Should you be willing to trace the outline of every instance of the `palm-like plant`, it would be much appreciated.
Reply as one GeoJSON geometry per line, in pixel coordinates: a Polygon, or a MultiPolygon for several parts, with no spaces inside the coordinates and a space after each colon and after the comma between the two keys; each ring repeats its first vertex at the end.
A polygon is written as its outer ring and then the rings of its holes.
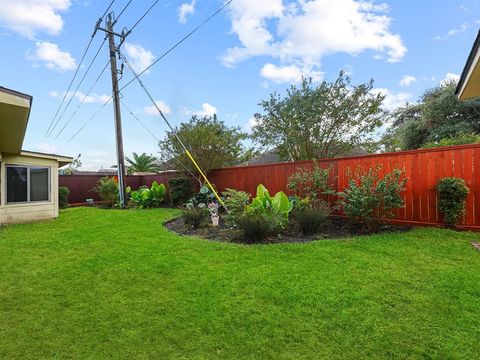
{"type": "Polygon", "coordinates": [[[133,151],[133,159],[128,158],[130,157],[125,157],[125,159],[128,164],[128,174],[130,175],[136,172],[160,172],[160,167],[157,163],[157,158],[151,155],[147,155],[145,152],[139,155],[133,151]]]}

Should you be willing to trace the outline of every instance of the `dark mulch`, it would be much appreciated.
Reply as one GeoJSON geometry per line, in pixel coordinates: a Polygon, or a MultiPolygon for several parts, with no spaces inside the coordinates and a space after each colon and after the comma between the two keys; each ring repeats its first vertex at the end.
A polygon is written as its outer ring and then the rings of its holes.
{"type": "MultiPolygon", "coordinates": [[[[288,227],[283,233],[271,237],[263,243],[304,243],[317,240],[345,238],[363,235],[368,235],[373,233],[367,231],[361,224],[352,222],[344,218],[332,218],[329,224],[318,234],[311,236],[305,236],[298,232],[293,225],[288,227]]],[[[246,243],[240,230],[230,228],[221,223],[218,227],[209,226],[195,230],[186,226],[181,218],[177,218],[164,224],[166,228],[181,235],[197,236],[206,239],[223,242],[246,243]]],[[[388,224],[384,224],[375,232],[404,232],[409,231],[412,227],[388,224]]]]}

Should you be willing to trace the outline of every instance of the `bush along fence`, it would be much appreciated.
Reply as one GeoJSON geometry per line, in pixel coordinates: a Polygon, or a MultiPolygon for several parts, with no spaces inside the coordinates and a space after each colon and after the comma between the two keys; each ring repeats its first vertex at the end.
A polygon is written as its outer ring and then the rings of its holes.
{"type": "MultiPolygon", "coordinates": [[[[222,191],[228,188],[245,191],[255,195],[258,184],[262,184],[273,193],[281,191],[291,194],[291,190],[287,188],[288,178],[300,169],[312,170],[316,163],[320,168],[329,169],[330,181],[335,192],[343,191],[348,185],[349,174],[359,168],[366,170],[376,168],[380,177],[397,169],[401,170],[406,178],[405,190],[403,193],[404,207],[394,211],[395,218],[390,221],[413,225],[438,225],[444,223],[443,215],[438,209],[439,199],[437,188],[440,179],[450,177],[462,178],[469,190],[466,200],[464,214],[459,224],[466,228],[480,230],[480,145],[477,144],[379,154],[351,157],[295,162],[236,167],[213,170],[209,176],[210,181],[215,184],[218,190],[222,191]]],[[[89,192],[101,176],[60,176],[60,185],[70,187],[70,203],[84,202],[86,198],[96,198],[94,193],[89,192]]],[[[170,178],[179,177],[179,173],[168,173],[159,175],[137,176],[127,176],[127,185],[134,189],[144,185],[150,186],[153,181],[167,184],[170,178]]],[[[330,194],[327,199],[332,203],[338,199],[330,194]]]]}
{"type": "MultiPolygon", "coordinates": [[[[68,199],[69,204],[85,204],[86,199],[92,199],[96,202],[103,201],[95,191],[91,190],[95,188],[99,180],[106,175],[61,175],[59,178],[59,186],[63,186],[68,187],[70,191],[68,199]]],[[[126,186],[130,187],[132,190],[136,190],[142,186],[146,186],[150,187],[154,181],[168,185],[168,180],[172,178],[184,177],[184,173],[170,172],[154,175],[134,175],[126,176],[126,186]]]]}

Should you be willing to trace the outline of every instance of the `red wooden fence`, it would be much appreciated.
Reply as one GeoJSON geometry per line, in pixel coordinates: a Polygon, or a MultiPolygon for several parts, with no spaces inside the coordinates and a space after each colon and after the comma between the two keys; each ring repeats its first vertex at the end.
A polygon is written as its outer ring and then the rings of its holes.
{"type": "MultiPolygon", "coordinates": [[[[59,176],[59,186],[65,186],[70,189],[69,202],[71,204],[76,204],[85,203],[86,199],[90,198],[95,201],[99,201],[101,200],[97,194],[92,190],[96,185],[99,179],[106,176],[104,175],[65,175],[63,176],[59,176]]],[[[150,186],[153,181],[160,183],[168,184],[168,178],[179,177],[179,174],[174,172],[165,173],[156,175],[126,176],[126,186],[129,186],[133,189],[137,189],[143,185],[150,186]]]]}
{"type": "MultiPolygon", "coordinates": [[[[408,179],[406,190],[404,195],[405,207],[397,212],[396,220],[403,223],[425,225],[436,225],[442,223],[442,218],[437,209],[437,200],[436,185],[439,179],[443,177],[453,176],[465,179],[470,191],[466,205],[466,214],[463,224],[468,228],[480,230],[480,145],[465,145],[459,146],[409,151],[330,159],[323,159],[316,162],[323,168],[331,167],[331,175],[337,191],[343,190],[347,184],[346,171],[360,166],[366,169],[380,165],[382,172],[388,172],[395,168],[404,169],[408,179]]],[[[288,192],[286,188],[288,177],[299,168],[313,168],[313,162],[309,161],[282,163],[226,168],[215,170],[208,176],[221,192],[226,188],[232,188],[246,191],[254,195],[258,184],[263,184],[273,193],[280,191],[288,192]]],[[[71,188],[70,203],[84,202],[86,198],[98,199],[93,192],[89,192],[101,176],[60,176],[60,185],[71,188]]],[[[128,176],[126,182],[134,188],[144,185],[150,185],[153,180],[165,183],[172,177],[178,177],[177,173],[143,176],[128,176]]]]}
{"type": "MultiPolygon", "coordinates": [[[[409,224],[430,225],[442,224],[442,218],[437,209],[437,197],[436,186],[439,179],[445,177],[453,176],[465,179],[470,191],[466,204],[466,213],[463,224],[467,228],[480,230],[480,145],[463,145],[459,146],[418,150],[331,159],[323,159],[316,162],[323,168],[330,167],[332,179],[337,191],[343,190],[347,184],[347,178],[346,173],[348,169],[353,170],[358,167],[368,168],[380,166],[382,173],[388,172],[395,168],[404,169],[408,180],[404,195],[405,207],[397,212],[395,221],[409,224]]],[[[209,178],[217,187],[221,191],[227,188],[243,190],[255,195],[256,188],[259,183],[263,184],[273,193],[280,191],[288,192],[286,186],[288,177],[299,168],[313,168],[313,162],[309,161],[283,163],[227,168],[214,170],[209,178]]]]}

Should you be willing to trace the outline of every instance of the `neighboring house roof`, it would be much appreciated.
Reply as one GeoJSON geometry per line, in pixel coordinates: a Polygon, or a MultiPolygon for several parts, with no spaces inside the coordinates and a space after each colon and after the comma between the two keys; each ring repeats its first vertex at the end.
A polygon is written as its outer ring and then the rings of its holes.
{"type": "Polygon", "coordinates": [[[464,100],[480,96],[480,31],[479,31],[476,38],[471,50],[457,86],[455,93],[459,98],[460,100],[464,100]]]}
{"type": "MultiPolygon", "coordinates": [[[[239,166],[257,165],[284,162],[280,157],[276,148],[267,151],[261,154],[254,158],[249,161],[242,164],[239,166]]],[[[340,156],[357,156],[370,154],[365,150],[360,148],[356,148],[339,155],[340,156]]]]}

